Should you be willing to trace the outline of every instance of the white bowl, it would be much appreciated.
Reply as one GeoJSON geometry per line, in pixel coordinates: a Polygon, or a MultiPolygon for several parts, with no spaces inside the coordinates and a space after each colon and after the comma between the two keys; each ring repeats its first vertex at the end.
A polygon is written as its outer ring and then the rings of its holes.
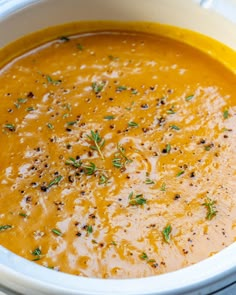
{"type": "MultiPolygon", "coordinates": [[[[46,27],[63,23],[82,20],[99,20],[150,21],[173,25],[193,30],[215,38],[235,50],[236,46],[236,1],[232,0],[199,1],[181,0],[53,0],[0,0],[0,47],[24,35],[46,27]]],[[[111,295],[127,295],[182,294],[208,294],[234,283],[236,275],[236,244],[234,243],[219,253],[207,259],[192,266],[173,272],[157,276],[135,279],[116,280],[110,279],[97,279],[80,277],[54,271],[28,261],[12,253],[0,246],[0,290],[8,294],[15,294],[13,291],[28,295],[51,294],[111,295]]],[[[234,289],[231,294],[236,294],[236,290],[234,289]]]]}

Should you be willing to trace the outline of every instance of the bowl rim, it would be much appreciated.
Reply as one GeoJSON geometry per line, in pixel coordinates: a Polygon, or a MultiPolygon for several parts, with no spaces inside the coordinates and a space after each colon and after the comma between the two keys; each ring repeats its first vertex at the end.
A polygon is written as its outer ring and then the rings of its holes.
{"type": "MultiPolygon", "coordinates": [[[[50,292],[57,294],[81,294],[87,295],[96,294],[111,294],[118,295],[124,294],[135,295],[174,294],[183,294],[187,292],[194,292],[200,289],[208,288],[217,283],[221,286],[222,277],[230,283],[235,280],[231,276],[236,274],[236,257],[235,253],[236,247],[236,242],[211,257],[210,257],[195,264],[179,270],[156,276],[132,279],[110,279],[88,278],[72,275],[55,271],[36,264],[21,257],[0,246],[0,284],[9,288],[21,290],[25,289],[34,290],[40,293],[36,294],[54,294],[50,292]]],[[[0,21],[1,21],[18,11],[36,3],[45,2],[45,0],[0,0],[0,21]]]]}

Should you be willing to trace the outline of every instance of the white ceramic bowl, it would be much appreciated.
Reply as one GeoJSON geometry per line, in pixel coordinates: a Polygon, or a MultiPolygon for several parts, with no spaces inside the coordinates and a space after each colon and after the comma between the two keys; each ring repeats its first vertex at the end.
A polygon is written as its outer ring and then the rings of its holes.
{"type": "MultiPolygon", "coordinates": [[[[112,20],[149,21],[169,24],[190,29],[212,37],[236,50],[236,0],[197,1],[183,0],[59,0],[0,0],[0,47],[24,35],[45,27],[73,21],[86,20],[112,20]]],[[[212,257],[194,265],[177,271],[157,276],[137,279],[116,280],[108,279],[98,279],[79,277],[58,272],[37,265],[13,254],[4,248],[0,246],[0,289],[7,294],[15,294],[13,291],[28,295],[50,294],[111,295],[122,295],[187,294],[209,294],[236,281],[236,243],[232,245],[212,257]]],[[[229,293],[236,294],[236,290],[229,293]]]]}

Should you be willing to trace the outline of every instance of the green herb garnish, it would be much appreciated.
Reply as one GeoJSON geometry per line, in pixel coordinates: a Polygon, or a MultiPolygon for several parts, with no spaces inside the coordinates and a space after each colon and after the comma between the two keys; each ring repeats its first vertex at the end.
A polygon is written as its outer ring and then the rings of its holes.
{"type": "Polygon", "coordinates": [[[148,255],[144,252],[142,252],[142,253],[139,257],[141,258],[139,259],[145,260],[147,263],[152,265],[153,267],[156,261],[153,259],[149,259],[148,255]]]}
{"type": "Polygon", "coordinates": [[[224,119],[228,119],[229,118],[229,114],[228,110],[224,110],[223,115],[224,119]]]}
{"type": "Polygon", "coordinates": [[[170,109],[168,109],[166,113],[169,114],[175,114],[174,107],[173,105],[170,109]]]}
{"type": "Polygon", "coordinates": [[[175,125],[171,125],[171,127],[170,125],[171,129],[179,131],[177,130],[181,130],[179,129],[181,128],[175,125]]]}
{"type": "Polygon", "coordinates": [[[126,151],[124,147],[119,144],[117,144],[117,147],[118,151],[122,156],[125,160],[125,164],[131,163],[132,161],[133,160],[129,159],[125,153],[126,151]]]}
{"type": "Polygon", "coordinates": [[[54,127],[51,123],[47,123],[47,127],[50,129],[54,129],[54,127]]]}
{"type": "Polygon", "coordinates": [[[71,122],[67,122],[68,127],[69,126],[72,126],[76,124],[78,122],[76,121],[69,121],[71,122]]]}
{"type": "Polygon", "coordinates": [[[105,85],[105,82],[99,82],[101,83],[94,82],[92,83],[92,87],[93,91],[97,94],[100,93],[103,89],[105,85]]]}
{"type": "Polygon", "coordinates": [[[27,110],[25,111],[29,111],[27,112],[32,111],[36,109],[33,107],[29,107],[25,109],[27,110]]]}
{"type": "Polygon", "coordinates": [[[213,147],[213,145],[212,144],[208,144],[204,146],[204,148],[206,151],[210,151],[213,147]]]}
{"type": "Polygon", "coordinates": [[[207,198],[205,202],[202,205],[206,207],[207,209],[207,213],[206,217],[209,221],[210,220],[215,216],[216,216],[217,211],[218,212],[215,207],[216,201],[209,198],[207,198]]]}
{"type": "Polygon", "coordinates": [[[51,230],[52,232],[53,233],[58,236],[62,236],[62,235],[61,231],[55,228],[51,230]]]}
{"type": "Polygon", "coordinates": [[[114,120],[115,118],[115,116],[111,115],[107,115],[109,116],[105,116],[104,119],[109,120],[114,120]]]}
{"type": "Polygon", "coordinates": [[[93,231],[92,225],[88,225],[87,227],[87,231],[90,235],[93,231]]]}
{"type": "Polygon", "coordinates": [[[0,232],[4,231],[8,229],[12,228],[12,225],[0,225],[0,232]]]}
{"type": "Polygon", "coordinates": [[[129,123],[128,121],[128,126],[131,127],[138,127],[139,126],[138,123],[131,121],[129,123]]]}
{"type": "Polygon", "coordinates": [[[47,189],[51,188],[53,185],[57,185],[62,179],[62,176],[60,175],[58,176],[54,179],[48,184],[47,189]]]}
{"type": "Polygon", "coordinates": [[[36,256],[40,256],[42,253],[40,249],[38,248],[36,248],[36,249],[32,251],[32,255],[36,256]]]}
{"type": "Polygon", "coordinates": [[[126,86],[118,86],[116,89],[116,91],[121,92],[128,89],[127,88],[126,86]]]}
{"type": "Polygon", "coordinates": [[[83,166],[83,170],[86,175],[92,175],[98,170],[96,166],[93,162],[88,163],[90,164],[84,165],[83,166]]]}
{"type": "Polygon", "coordinates": [[[117,168],[122,168],[123,166],[122,159],[119,157],[115,157],[112,161],[113,166],[117,168]]]}
{"type": "Polygon", "coordinates": [[[133,192],[131,192],[128,197],[129,201],[129,205],[134,206],[138,205],[142,205],[146,204],[147,200],[143,197],[143,194],[139,194],[135,196],[133,196],[133,192]]]}
{"type": "Polygon", "coordinates": [[[179,171],[176,175],[176,177],[178,177],[184,174],[184,172],[186,171],[183,170],[179,171]]]}
{"type": "Polygon", "coordinates": [[[166,147],[166,152],[169,153],[170,153],[171,149],[171,145],[169,144],[167,144],[166,147]]]}
{"type": "Polygon", "coordinates": [[[190,95],[186,97],[185,100],[185,101],[189,101],[193,99],[194,95],[190,95]]]}
{"type": "Polygon", "coordinates": [[[50,77],[52,76],[46,75],[46,79],[48,83],[55,85],[58,85],[63,81],[59,80],[55,80],[50,77]]]}
{"type": "Polygon", "coordinates": [[[100,185],[103,184],[107,184],[108,180],[108,177],[106,175],[102,174],[101,174],[99,179],[99,183],[100,185]]]}
{"type": "Polygon", "coordinates": [[[37,248],[30,253],[34,256],[36,257],[32,260],[35,261],[40,260],[42,256],[42,253],[40,249],[38,248],[37,248]]]}
{"type": "Polygon", "coordinates": [[[170,241],[170,234],[172,230],[172,229],[171,225],[167,225],[163,230],[162,232],[164,239],[165,242],[169,243],[170,241]]]}
{"type": "Polygon", "coordinates": [[[166,191],[166,183],[163,183],[160,188],[161,191],[166,191]]]}
{"type": "Polygon", "coordinates": [[[132,89],[131,92],[132,94],[136,95],[138,92],[138,90],[136,89],[132,89]]]}
{"type": "Polygon", "coordinates": [[[24,217],[24,218],[28,217],[26,213],[21,212],[20,214],[19,212],[19,216],[24,217]]]}
{"type": "Polygon", "coordinates": [[[94,144],[95,145],[90,145],[90,148],[94,150],[98,151],[99,154],[104,161],[104,156],[101,150],[103,147],[105,143],[105,140],[101,138],[98,132],[97,131],[95,132],[91,130],[91,135],[87,135],[87,136],[94,144]]]}
{"type": "Polygon", "coordinates": [[[22,104],[27,102],[27,99],[25,98],[18,98],[18,102],[22,104]]]}
{"type": "Polygon", "coordinates": [[[67,160],[65,161],[66,165],[70,165],[76,168],[77,168],[81,167],[82,163],[81,160],[77,160],[72,157],[71,157],[67,160]]]}
{"type": "Polygon", "coordinates": [[[155,184],[155,182],[149,178],[146,178],[145,183],[146,184],[155,184]]]}
{"type": "Polygon", "coordinates": [[[121,168],[125,166],[127,164],[132,162],[132,160],[127,157],[125,148],[122,145],[118,144],[117,143],[117,147],[118,153],[116,153],[114,159],[112,161],[113,166],[117,168],[121,168]]]}
{"type": "Polygon", "coordinates": [[[28,101],[27,98],[18,98],[16,103],[13,104],[17,107],[15,108],[20,108],[20,105],[26,103],[28,101]]]}
{"type": "Polygon", "coordinates": [[[84,46],[83,45],[79,43],[79,44],[76,45],[77,49],[79,49],[81,52],[84,48],[84,46]]]}
{"type": "Polygon", "coordinates": [[[16,129],[14,124],[8,124],[10,123],[6,124],[5,123],[4,128],[5,128],[11,131],[15,131],[16,129]]]}
{"type": "Polygon", "coordinates": [[[148,255],[144,252],[140,255],[140,258],[143,260],[147,260],[148,259],[148,255]]]}

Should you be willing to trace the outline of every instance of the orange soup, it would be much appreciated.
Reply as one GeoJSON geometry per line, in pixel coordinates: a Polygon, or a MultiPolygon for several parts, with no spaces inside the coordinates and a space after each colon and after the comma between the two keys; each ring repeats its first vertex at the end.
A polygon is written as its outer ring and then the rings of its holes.
{"type": "Polygon", "coordinates": [[[77,275],[106,278],[127,278],[151,276],[176,270],[198,262],[218,252],[236,240],[236,139],[235,74],[218,61],[189,45],[162,35],[120,30],[107,30],[63,36],[63,30],[54,30],[55,36],[61,36],[38,47],[37,34],[25,38],[33,49],[13,59],[2,67],[0,73],[0,124],[1,128],[0,181],[0,244],[17,254],[46,267],[77,275]]]}

